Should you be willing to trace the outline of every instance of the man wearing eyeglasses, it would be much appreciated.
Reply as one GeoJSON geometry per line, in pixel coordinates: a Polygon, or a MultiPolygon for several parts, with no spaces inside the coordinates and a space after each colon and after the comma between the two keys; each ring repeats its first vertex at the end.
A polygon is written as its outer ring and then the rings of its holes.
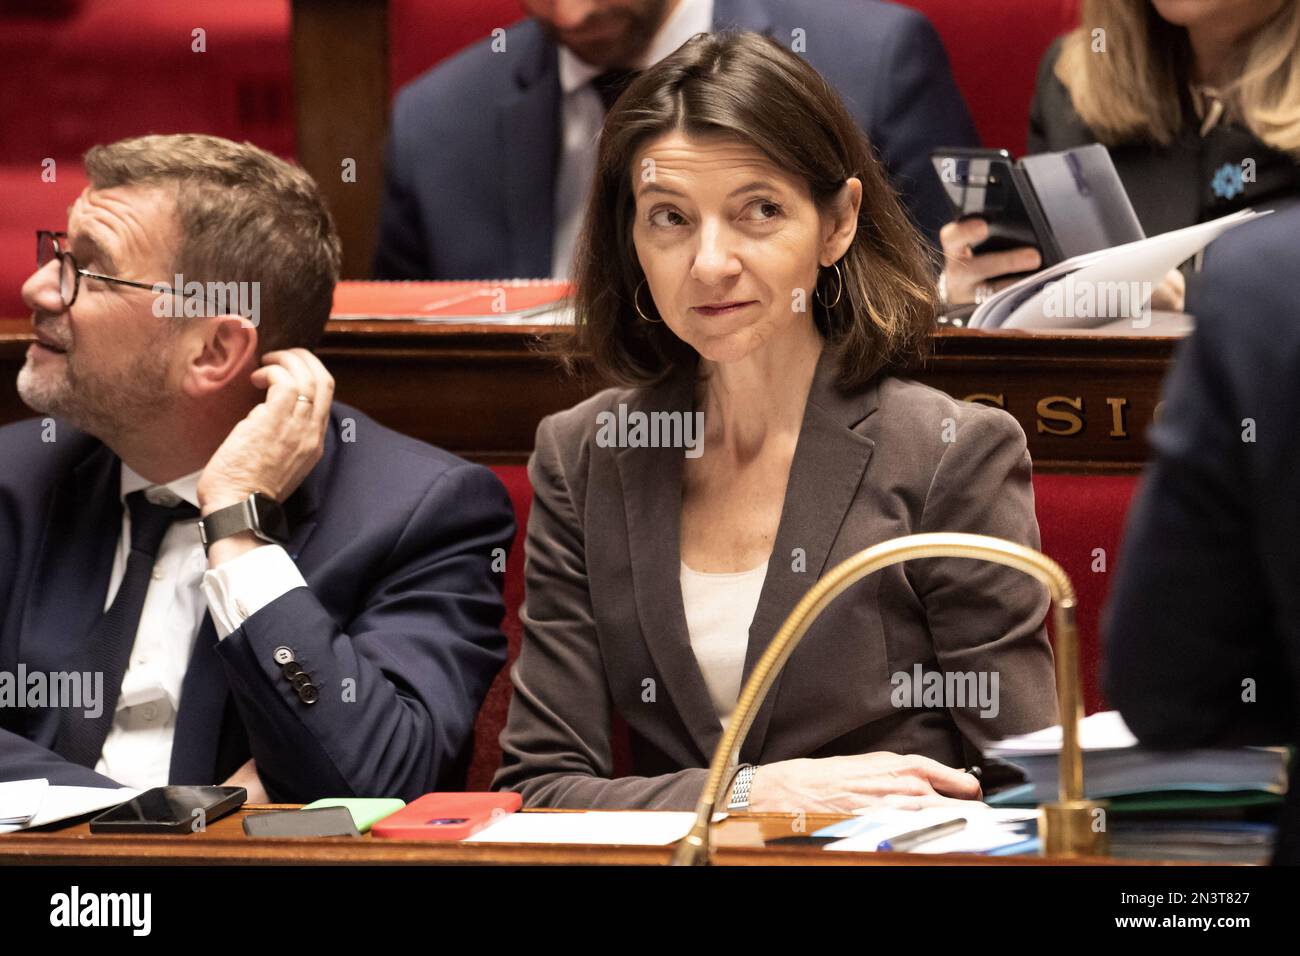
{"type": "Polygon", "coordinates": [[[170,783],[246,785],[252,801],[304,801],[323,796],[413,796],[462,785],[477,708],[505,658],[499,573],[515,527],[509,499],[490,471],[390,431],[333,398],[333,378],[310,350],[322,335],[338,271],[339,240],[308,175],[259,149],[208,136],[147,136],[92,149],[85,159],[91,184],[70,209],[66,231],[37,235],[37,269],[22,287],[36,333],[17,383],[23,401],[44,417],[0,429],[0,781],[46,777],[54,784],[148,787],[170,783]],[[255,288],[257,314],[242,314],[210,290],[255,288]]]}

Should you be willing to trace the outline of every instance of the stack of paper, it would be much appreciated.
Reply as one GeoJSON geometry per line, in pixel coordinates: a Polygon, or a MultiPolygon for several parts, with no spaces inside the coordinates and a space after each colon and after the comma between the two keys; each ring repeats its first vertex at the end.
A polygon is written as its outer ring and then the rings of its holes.
{"type": "Polygon", "coordinates": [[[129,788],[116,789],[60,786],[51,786],[44,778],[4,783],[0,783],[0,834],[35,827],[87,815],[120,804],[138,795],[141,791],[129,788]]]}
{"type": "Polygon", "coordinates": [[[988,853],[1024,844],[1036,837],[1036,811],[996,809],[975,800],[969,804],[908,810],[890,808],[861,811],[856,819],[838,822],[815,832],[814,837],[838,837],[837,841],[826,845],[824,849],[839,851],[874,852],[891,849],[890,842],[925,828],[960,820],[964,821],[956,831],[924,842],[907,851],[930,854],[951,853],[988,853]]]}
{"type": "Polygon", "coordinates": [[[15,829],[28,824],[39,811],[44,800],[48,785],[48,780],[43,778],[37,779],[0,783],[0,829],[7,828],[15,829]]]}
{"type": "Polygon", "coordinates": [[[1276,827],[1270,824],[1240,821],[1141,821],[1125,820],[1112,823],[1110,840],[1110,855],[1119,858],[1151,860],[1180,860],[1227,864],[1266,864],[1272,856],[1276,827]]]}
{"type": "MultiPolygon", "coordinates": [[[[1157,751],[1141,748],[1117,711],[1092,714],[1080,723],[1080,743],[1084,756],[1085,795],[1091,799],[1167,791],[1200,791],[1220,793],[1246,791],[1282,794],[1287,786],[1287,751],[1283,748],[1243,747],[1157,751]]],[[[1009,762],[1023,770],[1029,783],[989,796],[991,805],[1038,804],[1055,798],[1059,792],[1058,759],[1061,743],[1060,726],[1000,741],[985,748],[984,755],[1009,762]]]]}
{"type": "Polygon", "coordinates": [[[1057,332],[1105,331],[1109,334],[1185,334],[1192,325],[1181,313],[1153,313],[1149,310],[1150,294],[1159,287],[1169,272],[1197,254],[1224,232],[1267,213],[1244,210],[1217,219],[1103,250],[1077,256],[1023,278],[984,301],[972,314],[967,327],[986,329],[1028,329],[1057,332]]]}

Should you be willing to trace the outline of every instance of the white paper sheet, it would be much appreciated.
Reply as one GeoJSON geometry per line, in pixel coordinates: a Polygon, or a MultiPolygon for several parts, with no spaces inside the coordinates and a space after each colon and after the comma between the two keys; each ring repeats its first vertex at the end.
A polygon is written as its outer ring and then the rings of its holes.
{"type": "Polygon", "coordinates": [[[19,825],[27,823],[40,809],[48,789],[48,780],[44,778],[33,779],[0,783],[0,825],[19,825]]]}
{"type": "Polygon", "coordinates": [[[1205,248],[1223,233],[1269,212],[1243,210],[1216,219],[1070,259],[1027,277],[996,294],[974,311],[968,323],[970,328],[1049,331],[1064,331],[1105,326],[1111,334],[1152,334],[1150,313],[1145,311],[1148,299],[1140,292],[1158,288],[1167,273],[1205,248]],[[1088,314],[1073,314],[1081,293],[1092,306],[1088,314]],[[1111,303],[1128,309],[1127,315],[1108,315],[1111,303]]]}
{"type": "Polygon", "coordinates": [[[39,810],[28,823],[21,825],[10,824],[0,826],[0,833],[40,826],[88,814],[114,806],[133,798],[143,791],[130,788],[119,789],[59,786],[49,786],[39,810]]]}
{"type": "MultiPolygon", "coordinates": [[[[668,811],[616,812],[589,811],[574,813],[550,813],[534,812],[509,814],[462,842],[571,844],[588,845],[661,846],[672,844],[686,836],[695,820],[695,813],[668,811]]],[[[725,814],[715,814],[714,821],[725,818],[725,814]]]]}
{"type": "MultiPolygon", "coordinates": [[[[1125,723],[1117,710],[1093,713],[1079,722],[1079,741],[1084,751],[1125,749],[1137,746],[1137,740],[1125,723]]],[[[985,753],[991,756],[1022,754],[1044,754],[1055,753],[1060,750],[1062,738],[1061,727],[1056,725],[1038,731],[993,742],[985,748],[985,753]]]]}
{"type": "Polygon", "coordinates": [[[839,851],[876,852],[880,843],[914,831],[960,818],[968,821],[961,831],[926,842],[906,852],[928,853],[981,852],[1021,842],[1025,839],[1024,822],[1036,819],[1036,811],[1012,810],[992,808],[983,803],[973,802],[967,808],[932,807],[914,810],[888,809],[862,811],[854,824],[840,824],[836,826],[856,831],[840,840],[826,845],[825,849],[839,851]]]}

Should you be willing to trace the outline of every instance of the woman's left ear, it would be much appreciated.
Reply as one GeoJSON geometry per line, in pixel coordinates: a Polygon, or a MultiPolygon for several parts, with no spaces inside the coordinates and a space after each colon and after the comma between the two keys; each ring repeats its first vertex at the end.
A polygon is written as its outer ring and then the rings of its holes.
{"type": "Polygon", "coordinates": [[[857,177],[849,177],[842,185],[838,193],[832,200],[824,220],[823,246],[820,264],[828,266],[840,260],[851,246],[857,232],[858,218],[862,197],[862,183],[857,177]]]}

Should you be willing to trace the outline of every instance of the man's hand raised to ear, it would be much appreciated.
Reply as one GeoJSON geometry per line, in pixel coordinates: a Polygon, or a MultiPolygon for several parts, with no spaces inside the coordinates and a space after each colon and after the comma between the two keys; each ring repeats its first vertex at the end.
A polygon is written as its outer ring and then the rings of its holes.
{"type": "MultiPolygon", "coordinates": [[[[269,352],[262,357],[263,366],[252,373],[252,384],[267,391],[265,399],[235,426],[205,467],[196,490],[203,516],[244,501],[253,493],[261,493],[283,504],[321,459],[335,381],[316,356],[304,348],[269,352]]],[[[212,568],[262,544],[250,531],[214,542],[208,554],[212,568]]]]}

